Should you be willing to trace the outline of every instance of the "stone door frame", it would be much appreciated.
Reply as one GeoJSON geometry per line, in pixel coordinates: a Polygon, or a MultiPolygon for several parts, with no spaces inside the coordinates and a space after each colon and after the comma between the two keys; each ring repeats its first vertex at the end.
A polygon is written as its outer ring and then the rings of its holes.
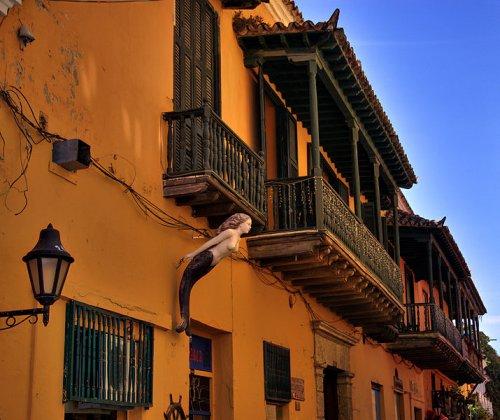
{"type": "Polygon", "coordinates": [[[355,337],[336,328],[323,321],[316,320],[310,323],[314,334],[315,346],[314,362],[316,389],[317,413],[317,420],[324,420],[324,392],[323,387],[324,371],[327,367],[332,366],[339,370],[337,382],[337,388],[339,403],[339,420],[352,420],[352,379],[354,375],[350,370],[350,347],[356,344],[358,341],[355,337]]]}

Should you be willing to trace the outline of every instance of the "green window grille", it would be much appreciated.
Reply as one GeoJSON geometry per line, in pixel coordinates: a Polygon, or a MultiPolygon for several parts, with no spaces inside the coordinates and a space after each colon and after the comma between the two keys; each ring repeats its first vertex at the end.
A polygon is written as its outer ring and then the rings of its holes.
{"type": "Polygon", "coordinates": [[[153,326],[143,322],[121,315],[73,301],[67,304],[64,377],[64,401],[72,401],[104,404],[123,407],[150,407],[152,402],[153,326]]]}
{"type": "Polygon", "coordinates": [[[290,364],[290,350],[286,348],[266,342],[264,342],[264,366],[265,388],[265,397],[267,402],[281,404],[289,402],[291,399],[291,387],[290,364]]]}

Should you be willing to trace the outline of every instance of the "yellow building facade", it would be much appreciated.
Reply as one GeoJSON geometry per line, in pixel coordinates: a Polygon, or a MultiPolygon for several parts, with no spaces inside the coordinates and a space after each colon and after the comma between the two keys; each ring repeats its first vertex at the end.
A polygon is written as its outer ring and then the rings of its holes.
{"type": "MultiPolygon", "coordinates": [[[[452,379],[435,365],[422,369],[414,355],[404,356],[405,344],[395,340],[408,305],[405,250],[399,246],[398,218],[389,214],[405,207],[399,188],[408,188],[416,181],[409,162],[337,23],[338,13],[317,26],[305,21],[292,1],[173,0],[126,2],[26,1],[5,11],[0,19],[0,181],[3,205],[0,206],[1,310],[36,307],[23,257],[49,222],[60,231],[62,243],[74,258],[61,297],[50,307],[50,321],[0,331],[0,419],[163,419],[173,400],[193,419],[423,419],[426,411],[434,408],[433,387],[437,390],[480,378],[473,369],[452,379]],[[194,338],[174,332],[179,318],[178,290],[184,264],[177,268],[179,259],[206,241],[203,237],[234,211],[250,213],[255,227],[235,258],[226,258],[193,288],[190,306],[194,338]],[[79,138],[91,147],[92,165],[72,172],[53,161],[54,143],[79,138]],[[365,95],[362,109],[350,95],[365,95]],[[18,36],[22,26],[35,38],[18,36]]],[[[465,313],[451,312],[452,290],[467,290],[467,330],[471,338],[477,328],[472,320],[484,310],[467,273],[455,273],[458,287],[449,290],[449,298],[440,298],[437,276],[433,276],[437,301],[455,329],[465,313]]],[[[469,356],[461,347],[454,363],[461,366],[469,356]]],[[[415,296],[420,297],[429,279],[423,274],[415,296]]],[[[443,250],[443,260],[455,251],[443,250]]]]}

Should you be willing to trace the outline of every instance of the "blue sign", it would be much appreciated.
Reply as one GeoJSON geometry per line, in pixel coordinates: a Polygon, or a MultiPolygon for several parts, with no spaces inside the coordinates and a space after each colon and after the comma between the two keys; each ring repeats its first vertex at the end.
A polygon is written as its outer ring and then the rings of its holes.
{"type": "Polygon", "coordinates": [[[190,369],[212,372],[211,344],[211,340],[200,336],[192,335],[191,339],[190,348],[190,369]]]}

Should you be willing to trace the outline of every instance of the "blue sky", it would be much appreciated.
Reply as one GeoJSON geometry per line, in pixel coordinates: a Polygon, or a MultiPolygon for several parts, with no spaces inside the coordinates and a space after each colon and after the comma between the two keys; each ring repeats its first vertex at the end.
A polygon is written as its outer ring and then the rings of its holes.
{"type": "Polygon", "coordinates": [[[404,191],[415,212],[430,219],[440,219],[444,216],[471,269],[473,278],[489,313],[482,318],[481,327],[490,337],[499,339],[493,345],[500,353],[500,296],[496,265],[500,260],[500,197],[500,51],[500,0],[458,0],[313,0],[296,0],[305,18],[314,21],[326,21],[335,8],[341,9],[339,26],[343,27],[374,89],[396,130],[418,177],[418,184],[411,189],[404,191]]]}

